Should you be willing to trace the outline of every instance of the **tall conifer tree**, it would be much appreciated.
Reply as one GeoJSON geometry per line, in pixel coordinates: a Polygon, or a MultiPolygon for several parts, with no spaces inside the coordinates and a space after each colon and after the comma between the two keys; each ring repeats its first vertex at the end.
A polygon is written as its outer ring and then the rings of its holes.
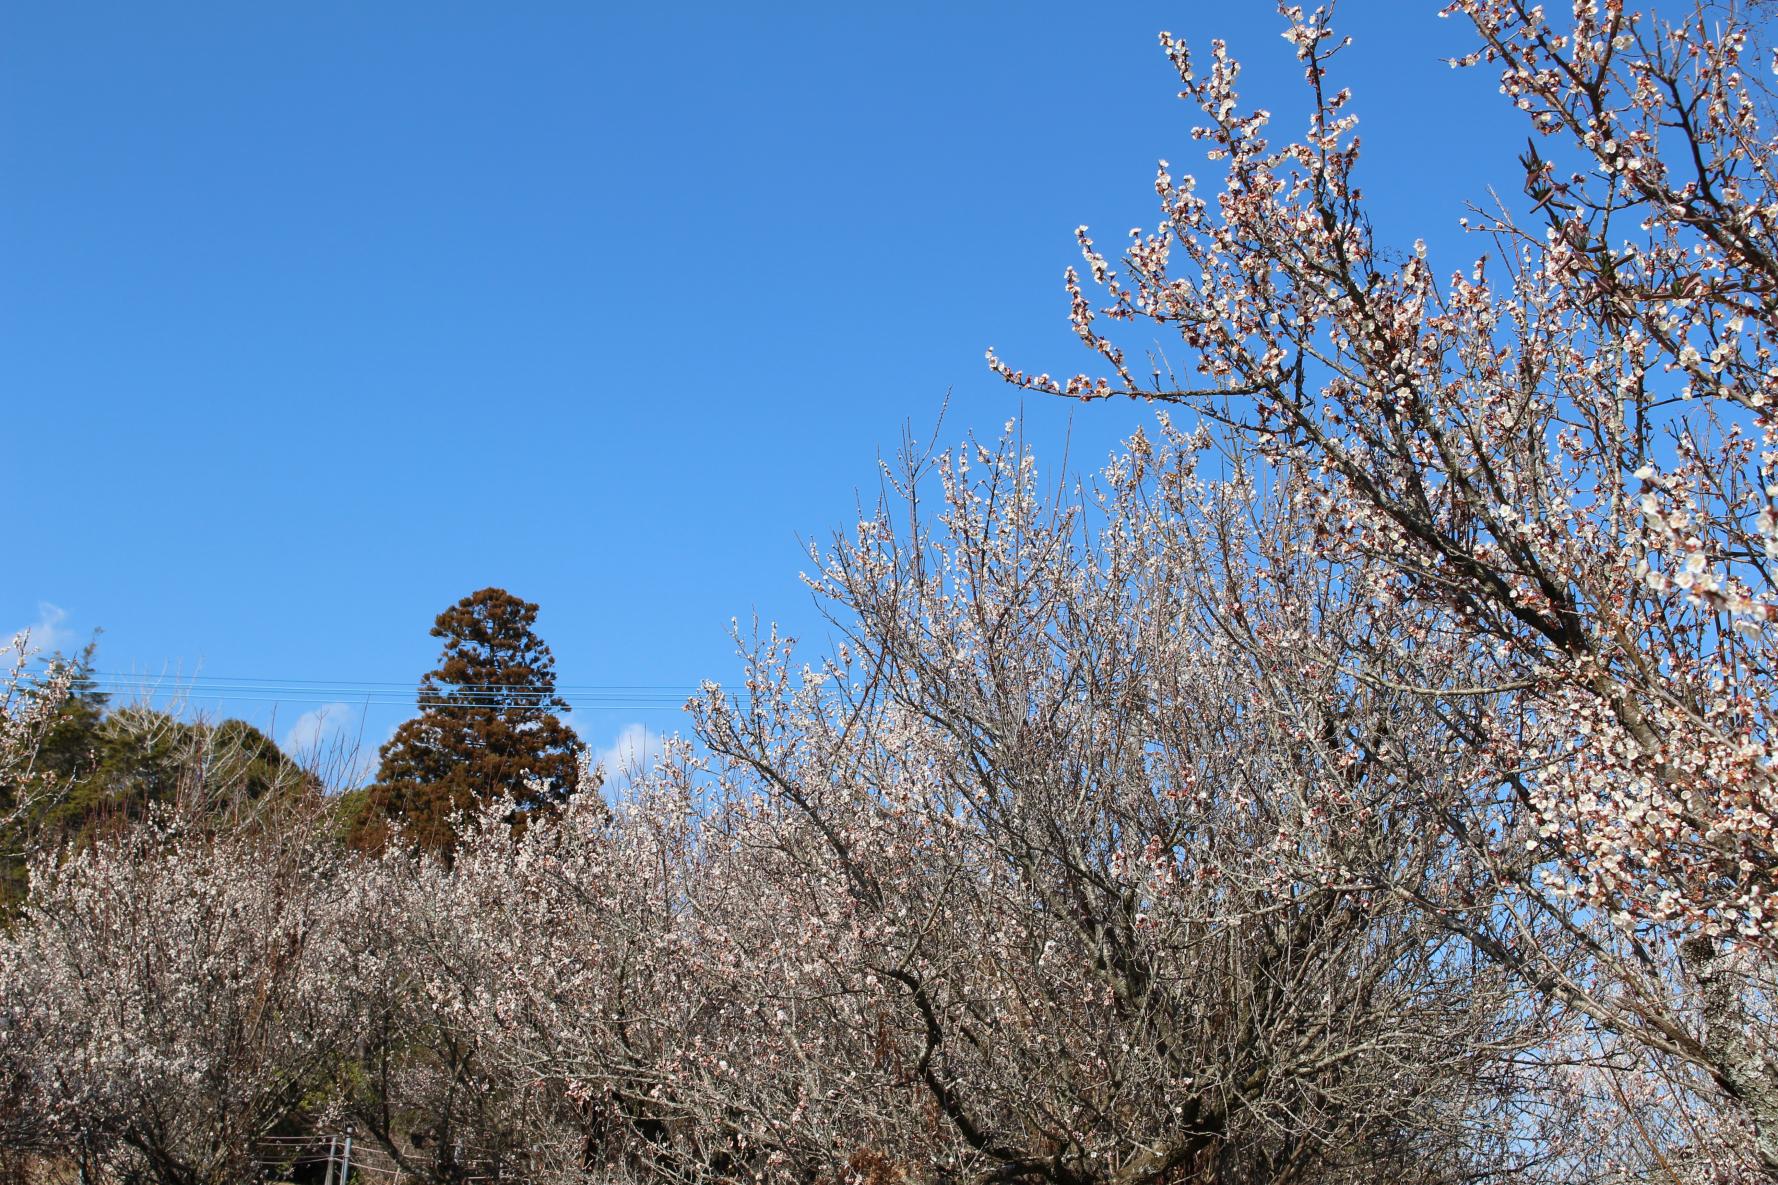
{"type": "Polygon", "coordinates": [[[496,587],[470,594],[438,616],[431,634],[445,640],[438,668],[424,675],[417,691],[421,714],[403,724],[381,750],[379,774],[353,829],[354,844],[366,848],[382,848],[396,819],[405,822],[408,840],[419,847],[447,854],[454,849],[456,817],[466,809],[502,798],[514,801],[515,822],[562,802],[578,788],[578,759],[585,745],[555,713],[569,707],[556,693],[553,655],[533,629],[539,607],[496,587]]]}

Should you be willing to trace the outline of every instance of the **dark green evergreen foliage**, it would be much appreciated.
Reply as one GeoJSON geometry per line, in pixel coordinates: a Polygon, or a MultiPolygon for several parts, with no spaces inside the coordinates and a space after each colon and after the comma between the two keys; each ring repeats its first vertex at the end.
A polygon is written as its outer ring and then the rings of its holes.
{"type": "Polygon", "coordinates": [[[109,713],[92,732],[88,759],[72,771],[67,792],[58,796],[41,818],[52,835],[74,839],[112,821],[138,821],[152,805],[178,803],[215,809],[255,803],[272,796],[319,794],[320,780],[286,756],[270,738],[249,723],[232,719],[213,725],[180,721],[167,713],[132,706],[109,713]]]}
{"type": "Polygon", "coordinates": [[[387,842],[393,821],[404,821],[408,842],[421,849],[447,854],[455,847],[457,817],[467,809],[493,801],[512,800],[516,824],[561,802],[578,789],[579,757],[585,746],[554,712],[569,708],[556,694],[553,656],[533,629],[539,607],[498,588],[485,588],[469,595],[438,616],[430,634],[445,640],[439,667],[423,676],[418,692],[421,714],[405,723],[382,749],[378,776],[358,814],[351,841],[360,848],[379,849],[387,842]]]}
{"type": "Polygon", "coordinates": [[[34,762],[34,769],[42,775],[67,781],[89,766],[95,754],[94,740],[103,721],[110,696],[99,689],[93,674],[93,665],[97,642],[96,636],[68,663],[73,673],[68,697],[62,704],[55,721],[44,735],[34,762]]]}
{"type": "Polygon", "coordinates": [[[373,786],[360,786],[343,790],[331,796],[328,803],[327,826],[332,837],[342,845],[348,846],[359,843],[365,828],[371,824],[366,813],[371,811],[373,786]]]}
{"type": "Polygon", "coordinates": [[[109,711],[108,697],[92,679],[94,644],[70,661],[76,673],[70,691],[42,740],[29,771],[17,781],[0,781],[0,819],[12,819],[0,833],[0,912],[16,904],[26,892],[26,855],[31,849],[80,847],[104,830],[141,821],[154,806],[183,806],[199,817],[225,815],[271,802],[317,797],[324,790],[319,779],[283,753],[271,738],[247,722],[229,719],[217,724],[183,721],[168,713],[134,705],[109,711]],[[11,818],[18,803],[30,804],[18,818],[11,818]]]}

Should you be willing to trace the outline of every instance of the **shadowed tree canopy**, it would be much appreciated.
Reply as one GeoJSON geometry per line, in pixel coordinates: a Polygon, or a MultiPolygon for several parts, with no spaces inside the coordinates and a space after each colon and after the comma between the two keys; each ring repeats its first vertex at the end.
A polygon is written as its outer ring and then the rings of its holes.
{"type": "Polygon", "coordinates": [[[448,854],[456,844],[456,817],[466,810],[498,799],[511,799],[520,818],[562,802],[578,788],[578,759],[585,746],[555,713],[569,706],[555,694],[554,656],[533,629],[539,607],[498,588],[485,588],[469,595],[439,615],[430,633],[445,640],[438,668],[424,675],[417,691],[421,714],[403,724],[381,750],[378,777],[351,829],[354,845],[370,849],[382,848],[396,819],[405,822],[409,841],[421,848],[448,854]]]}

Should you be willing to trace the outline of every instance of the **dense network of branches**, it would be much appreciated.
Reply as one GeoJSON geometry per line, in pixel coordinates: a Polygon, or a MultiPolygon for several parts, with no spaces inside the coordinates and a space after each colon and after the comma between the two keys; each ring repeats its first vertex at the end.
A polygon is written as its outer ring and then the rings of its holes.
{"type": "MultiPolygon", "coordinates": [[[[395,1172],[432,1182],[1161,1183],[1710,1183],[1778,1180],[1778,873],[1772,745],[1778,442],[1770,355],[1778,328],[1778,180],[1746,24],[1732,7],[1703,6],[1672,25],[1589,0],[1558,22],[1518,0],[1455,0],[1480,37],[1467,66],[1492,69],[1531,129],[1522,207],[1476,213],[1485,253],[1441,280],[1424,248],[1388,257],[1356,188],[1357,146],[1325,13],[1282,10],[1312,107],[1307,137],[1278,145],[1235,95],[1236,64],[1163,37],[1224,180],[1214,196],[1162,166],[1163,223],[1112,263],[1080,232],[1098,303],[1070,270],[1072,324],[1104,368],[1063,381],[993,363],[1008,380],[1055,395],[1136,397],[1169,405],[1083,488],[1051,495],[1014,433],[904,460],[871,514],[810,556],[835,641],[812,657],[774,630],[742,638],[743,687],[706,686],[691,704],[695,735],[626,780],[566,799],[546,826],[491,825],[561,795],[562,776],[531,767],[515,792],[471,782],[440,817],[452,840],[344,849],[310,806],[199,824],[177,811],[31,860],[31,897],[0,942],[0,1146],[120,1180],[225,1185],[256,1169],[303,1171],[293,1150],[349,1121],[395,1172]],[[1181,336],[1189,378],[1131,362],[1110,331],[1138,321],[1181,336]]],[[[0,771],[30,767],[59,685],[12,683],[0,732],[0,771]]]]}

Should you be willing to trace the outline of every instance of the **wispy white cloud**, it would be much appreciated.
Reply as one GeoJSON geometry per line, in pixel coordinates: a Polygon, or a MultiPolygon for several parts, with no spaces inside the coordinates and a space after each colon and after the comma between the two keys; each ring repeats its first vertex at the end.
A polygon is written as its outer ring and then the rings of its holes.
{"type": "Polygon", "coordinates": [[[40,601],[38,605],[38,616],[35,622],[21,629],[9,632],[6,638],[14,638],[22,634],[27,635],[26,646],[31,653],[43,655],[68,650],[75,639],[75,632],[66,625],[69,615],[68,611],[48,601],[40,601]]]}
{"type": "Polygon", "coordinates": [[[596,749],[593,763],[603,767],[608,779],[649,770],[660,755],[662,747],[662,736],[640,723],[630,723],[623,728],[610,745],[596,749]]]}
{"type": "Polygon", "coordinates": [[[336,702],[322,705],[302,714],[284,734],[280,745],[284,752],[299,759],[318,757],[342,738],[344,731],[354,721],[354,710],[351,705],[336,702]]]}

